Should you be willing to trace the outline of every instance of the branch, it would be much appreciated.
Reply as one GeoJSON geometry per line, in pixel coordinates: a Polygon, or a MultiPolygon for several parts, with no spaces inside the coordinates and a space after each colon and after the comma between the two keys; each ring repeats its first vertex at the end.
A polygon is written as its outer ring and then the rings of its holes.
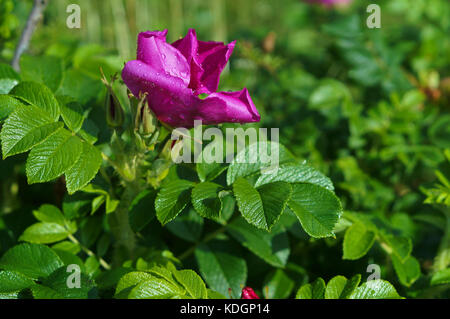
{"type": "Polygon", "coordinates": [[[22,33],[18,44],[17,45],[12,62],[12,66],[16,71],[20,71],[19,61],[22,54],[27,49],[32,36],[36,28],[38,23],[41,19],[44,11],[48,4],[49,0],[34,0],[33,7],[27,20],[26,25],[22,33]]]}
{"type": "Polygon", "coordinates": [[[80,243],[73,235],[69,234],[68,238],[74,243],[80,246],[80,247],[88,256],[92,256],[96,257],[99,261],[100,265],[107,270],[111,270],[111,266],[102,258],[97,256],[89,249],[80,243]]]}

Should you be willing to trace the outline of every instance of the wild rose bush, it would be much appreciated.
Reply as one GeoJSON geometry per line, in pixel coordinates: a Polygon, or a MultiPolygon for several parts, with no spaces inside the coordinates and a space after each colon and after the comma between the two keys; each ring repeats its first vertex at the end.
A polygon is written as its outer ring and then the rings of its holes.
{"type": "MultiPolygon", "coordinates": [[[[277,21],[280,32],[251,24],[246,30],[230,26],[232,43],[224,43],[196,35],[210,34],[200,26],[172,36],[174,29],[153,29],[130,35],[137,41],[136,57],[126,59],[100,46],[66,41],[59,35],[50,43],[46,37],[54,31],[47,25],[40,26],[28,52],[20,58],[20,73],[9,66],[12,31],[1,55],[0,74],[1,177],[0,244],[0,298],[244,298],[356,299],[375,298],[447,298],[449,293],[450,201],[449,100],[447,23],[448,1],[437,1],[434,7],[421,0],[409,12],[407,0],[382,1],[383,27],[379,31],[365,28],[365,4],[349,1],[292,1],[287,1],[280,10],[265,10],[267,21],[277,21]],[[173,155],[188,145],[195,145],[195,120],[225,135],[228,129],[280,128],[279,142],[262,139],[234,150],[233,161],[175,163],[173,155]],[[264,148],[279,153],[278,170],[265,161],[245,162],[264,148]]],[[[202,139],[200,156],[230,142],[202,139]]],[[[49,5],[48,17],[56,19],[58,11],[49,5]]]]}

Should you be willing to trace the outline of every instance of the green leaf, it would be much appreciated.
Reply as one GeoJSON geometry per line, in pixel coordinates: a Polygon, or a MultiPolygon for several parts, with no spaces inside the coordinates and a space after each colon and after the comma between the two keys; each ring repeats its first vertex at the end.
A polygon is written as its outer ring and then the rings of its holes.
{"type": "Polygon", "coordinates": [[[334,276],[328,283],[326,287],[325,294],[325,299],[341,299],[341,294],[344,289],[345,285],[346,285],[348,280],[343,276],[334,276]]]}
{"type": "Polygon", "coordinates": [[[62,240],[66,238],[69,234],[67,230],[62,226],[58,224],[54,223],[37,223],[28,227],[20,237],[19,240],[29,242],[31,243],[46,244],[57,242],[62,240]]]}
{"type": "Polygon", "coordinates": [[[52,247],[52,248],[57,254],[64,264],[66,266],[74,264],[79,266],[81,271],[81,272],[86,273],[86,268],[84,263],[82,259],[76,255],[70,252],[69,252],[52,247]]]}
{"type": "Polygon", "coordinates": [[[412,256],[407,257],[404,261],[400,260],[395,254],[391,255],[394,268],[397,275],[401,284],[407,287],[409,287],[419,278],[421,273],[420,269],[420,265],[416,258],[412,256]]]}
{"type": "Polygon", "coordinates": [[[207,182],[197,184],[192,191],[192,202],[193,206],[200,216],[207,218],[214,219],[219,219],[221,215],[222,206],[222,202],[218,195],[219,192],[223,187],[215,183],[207,182]]]}
{"type": "Polygon", "coordinates": [[[85,118],[81,128],[78,132],[79,135],[85,140],[91,144],[95,144],[96,143],[98,139],[99,129],[95,123],[91,120],[89,118],[85,118]]]}
{"type": "Polygon", "coordinates": [[[34,281],[28,277],[20,273],[13,271],[0,271],[0,294],[17,292],[30,287],[34,285],[34,281]]]}
{"type": "Polygon", "coordinates": [[[93,278],[99,275],[100,271],[100,264],[96,256],[90,256],[85,260],[84,264],[86,273],[89,277],[93,278]]]}
{"type": "Polygon", "coordinates": [[[0,63],[0,94],[8,94],[14,86],[15,86],[19,83],[20,79],[20,77],[18,73],[9,65],[4,63],[0,63]]]}
{"type": "Polygon", "coordinates": [[[262,174],[255,183],[255,187],[266,184],[279,181],[291,183],[308,183],[317,185],[325,188],[333,192],[334,187],[330,179],[317,170],[307,164],[287,163],[288,164],[281,165],[278,169],[272,173],[262,174]]]}
{"type": "Polygon", "coordinates": [[[96,98],[105,89],[101,81],[90,76],[79,70],[73,69],[66,72],[62,83],[60,87],[57,92],[58,95],[65,95],[69,96],[73,98],[80,103],[85,104],[91,100],[96,98]]]}
{"type": "Polygon", "coordinates": [[[59,103],[62,117],[65,123],[70,130],[74,132],[78,132],[81,128],[83,124],[85,118],[84,117],[83,108],[81,104],[75,101],[71,97],[65,96],[58,96],[57,99],[59,103]]]}
{"type": "Polygon", "coordinates": [[[52,245],[52,249],[56,251],[64,251],[73,254],[78,254],[81,250],[81,248],[79,244],[71,242],[72,241],[62,241],[62,242],[52,245]]]}
{"type": "Polygon", "coordinates": [[[117,297],[117,295],[121,295],[124,290],[129,291],[140,283],[150,279],[154,277],[150,274],[146,272],[128,272],[122,277],[120,279],[117,284],[115,293],[117,297]]]}
{"type": "Polygon", "coordinates": [[[190,200],[190,189],[195,185],[191,182],[184,180],[175,180],[177,181],[172,181],[162,187],[157,196],[155,202],[156,216],[163,226],[174,219],[186,206],[190,200]]]}
{"type": "Polygon", "coordinates": [[[210,288],[225,296],[228,296],[228,289],[231,288],[231,293],[234,298],[240,298],[241,290],[241,286],[245,285],[247,276],[247,266],[245,260],[239,256],[231,252],[229,248],[230,246],[228,241],[218,240],[205,244],[200,244],[195,251],[195,255],[200,272],[210,288]]]}
{"type": "Polygon", "coordinates": [[[291,195],[292,190],[290,184],[283,182],[277,182],[263,185],[256,189],[247,181],[242,178],[238,178],[233,185],[233,189],[239,209],[243,217],[250,223],[259,228],[270,231],[274,224],[278,221],[282,214],[291,195]]]}
{"type": "Polygon", "coordinates": [[[209,289],[207,289],[208,295],[208,299],[219,299],[217,300],[227,299],[224,295],[217,292],[213,290],[209,289]]]}
{"type": "Polygon", "coordinates": [[[215,140],[204,147],[199,157],[202,161],[196,163],[196,170],[199,178],[201,182],[210,181],[214,180],[216,178],[224,171],[228,168],[225,158],[222,158],[222,161],[215,161],[207,159],[209,163],[205,162],[204,154],[214,154],[221,151],[224,155],[226,152],[226,141],[218,139],[217,141],[215,140]]]}
{"type": "Polygon", "coordinates": [[[63,174],[75,165],[80,157],[83,149],[83,143],[78,137],[71,135],[66,129],[61,129],[52,135],[43,142],[32,149],[27,160],[26,167],[26,172],[29,184],[50,181],[63,174]]]}
{"type": "Polygon", "coordinates": [[[259,173],[263,169],[268,168],[273,165],[296,161],[293,156],[283,145],[273,142],[262,142],[260,143],[254,143],[239,152],[234,158],[227,171],[227,184],[230,185],[234,183],[238,177],[244,177],[259,173]],[[272,163],[268,160],[264,161],[264,154],[272,154],[271,151],[278,153],[278,163],[272,163]]]}
{"type": "Polygon", "coordinates": [[[294,288],[295,283],[282,269],[277,269],[266,279],[263,290],[265,299],[285,299],[289,297],[291,293],[294,288]]]}
{"type": "Polygon", "coordinates": [[[201,162],[196,164],[196,168],[200,181],[204,182],[207,181],[211,181],[218,177],[221,173],[227,169],[228,167],[226,164],[222,163],[205,163],[201,162]]]}
{"type": "Polygon", "coordinates": [[[62,81],[63,75],[63,63],[61,59],[57,57],[51,56],[42,56],[38,57],[23,55],[20,60],[21,74],[24,81],[32,81],[44,84],[48,86],[51,90],[55,92],[59,87],[62,81]]]}
{"type": "Polygon", "coordinates": [[[47,278],[42,281],[42,285],[56,291],[56,293],[62,296],[62,298],[69,299],[87,299],[92,296],[96,294],[94,282],[86,275],[80,272],[80,286],[71,288],[67,284],[72,282],[71,281],[74,274],[73,272],[68,272],[66,266],[65,266],[58,269],[54,272],[47,278]]]}
{"type": "Polygon", "coordinates": [[[333,230],[335,225],[342,214],[342,208],[339,199],[329,190],[313,184],[292,184],[293,193],[288,203],[289,208],[297,215],[303,228],[310,236],[318,238],[334,236],[333,230]]]}
{"type": "Polygon", "coordinates": [[[53,289],[49,287],[41,285],[35,285],[31,288],[34,299],[63,299],[63,296],[59,293],[53,289]]]}
{"type": "Polygon", "coordinates": [[[434,273],[431,279],[431,285],[449,284],[450,282],[450,268],[447,268],[434,273]]]}
{"type": "Polygon", "coordinates": [[[118,267],[117,268],[113,268],[104,272],[103,272],[96,277],[95,280],[97,284],[99,289],[111,289],[115,288],[120,279],[121,278],[128,273],[132,272],[132,268],[118,267]]]}
{"type": "Polygon", "coordinates": [[[149,280],[143,282],[139,284],[134,288],[133,288],[128,296],[129,299],[167,299],[180,296],[184,293],[180,288],[173,284],[163,279],[154,277],[149,280]]]}
{"type": "Polygon", "coordinates": [[[328,283],[326,287],[325,295],[325,299],[347,299],[359,285],[361,279],[361,275],[355,275],[349,280],[343,276],[337,276],[331,279],[328,283]]]}
{"type": "MultiPolygon", "coordinates": [[[[167,268],[160,266],[156,265],[149,268],[149,264],[145,261],[143,259],[139,259],[136,264],[136,266],[138,269],[140,261],[142,264],[141,269],[143,268],[147,272],[153,274],[151,275],[156,275],[156,277],[160,277],[170,282],[175,283],[174,272],[178,271],[177,270],[173,264],[166,259],[167,258],[159,254],[159,256],[155,258],[162,258],[161,263],[165,264],[167,268]]],[[[171,254],[168,258],[173,257],[171,254]]]]}
{"type": "Polygon", "coordinates": [[[5,120],[16,108],[24,105],[19,100],[11,96],[2,94],[0,96],[0,122],[5,120]]]}
{"type": "Polygon", "coordinates": [[[394,287],[388,282],[384,280],[379,279],[375,280],[371,280],[363,283],[360,287],[356,288],[354,292],[350,295],[350,299],[399,299],[401,298],[398,294],[394,287]]]}
{"type": "Polygon", "coordinates": [[[259,229],[247,223],[244,218],[239,218],[228,225],[227,231],[238,241],[256,255],[274,267],[283,267],[285,266],[290,253],[290,248],[287,233],[283,228],[277,225],[274,227],[270,233],[259,229]]]}
{"type": "Polygon", "coordinates": [[[325,283],[323,279],[319,277],[313,283],[304,285],[299,289],[296,295],[296,299],[324,299],[325,291],[326,288],[325,283]]]}
{"type": "Polygon", "coordinates": [[[198,215],[194,209],[190,208],[191,209],[185,209],[176,219],[171,221],[167,225],[168,230],[174,235],[187,241],[194,242],[194,243],[199,241],[202,235],[204,219],[198,215]]]}
{"type": "Polygon", "coordinates": [[[152,221],[156,214],[155,209],[155,204],[156,192],[152,190],[145,190],[138,195],[133,201],[130,206],[129,211],[129,222],[131,227],[135,232],[139,232],[147,225],[152,221]]]}
{"type": "Polygon", "coordinates": [[[430,138],[434,144],[442,148],[450,148],[450,114],[441,115],[437,118],[435,123],[432,124],[428,131],[430,138]]]}
{"type": "Polygon", "coordinates": [[[100,151],[94,146],[86,142],[81,142],[82,150],[80,155],[78,159],[73,166],[69,169],[65,171],[66,182],[66,186],[69,194],[72,194],[77,191],[81,189],[85,186],[96,176],[99,169],[102,163],[102,156],[100,151]]]}
{"type": "Polygon", "coordinates": [[[393,254],[394,254],[403,262],[409,257],[412,250],[412,242],[410,238],[402,236],[396,236],[391,234],[387,234],[381,233],[381,236],[383,240],[391,249],[393,254]]]}
{"type": "Polygon", "coordinates": [[[93,183],[89,184],[81,189],[81,191],[92,194],[100,194],[101,196],[96,197],[91,204],[91,214],[94,214],[97,209],[106,201],[105,210],[107,214],[114,212],[117,207],[119,203],[119,200],[113,200],[108,192],[105,187],[97,184],[93,183]]]}
{"type": "Polygon", "coordinates": [[[38,279],[42,277],[46,277],[54,271],[64,265],[63,263],[54,251],[46,246],[35,244],[21,244],[11,248],[4,254],[0,260],[0,268],[6,270],[15,271],[33,279],[38,279]]]}
{"type": "Polygon", "coordinates": [[[60,110],[58,102],[53,94],[50,89],[45,86],[45,85],[33,82],[22,82],[13,88],[13,90],[9,93],[20,98],[26,102],[45,110],[50,117],[54,121],[58,120],[60,114],[60,110]]]}
{"type": "Polygon", "coordinates": [[[336,113],[335,108],[341,104],[344,101],[350,97],[350,93],[347,87],[342,83],[338,81],[331,79],[326,79],[313,91],[309,99],[309,103],[308,104],[311,109],[316,109],[327,115],[330,109],[334,109],[335,114],[336,113]]]}
{"type": "Polygon", "coordinates": [[[350,297],[350,296],[358,286],[361,280],[361,275],[357,274],[348,280],[343,290],[340,295],[340,298],[347,299],[350,297]]]}
{"type": "Polygon", "coordinates": [[[27,151],[43,141],[63,126],[63,124],[59,122],[54,122],[44,111],[37,107],[30,105],[26,106],[22,105],[17,107],[13,113],[6,119],[1,132],[1,136],[3,159],[13,155],[19,154],[27,151]]]}
{"type": "Polygon", "coordinates": [[[64,216],[60,210],[55,206],[48,204],[44,204],[39,207],[39,210],[33,211],[33,214],[37,220],[38,220],[45,223],[55,223],[65,227],[66,224],[66,220],[64,216]]]}
{"type": "Polygon", "coordinates": [[[375,233],[371,231],[362,223],[356,222],[351,226],[347,229],[344,237],[343,248],[343,259],[354,260],[358,259],[364,256],[370,249],[374,243],[375,239],[375,233]]]}
{"type": "Polygon", "coordinates": [[[187,293],[194,299],[207,299],[207,290],[205,284],[201,278],[198,274],[191,270],[180,270],[174,272],[175,279],[185,288],[187,293]]]}
{"type": "Polygon", "coordinates": [[[173,283],[172,283],[165,279],[156,277],[146,272],[131,272],[124,275],[119,281],[116,290],[116,297],[120,298],[139,299],[159,299],[168,298],[180,295],[184,295],[185,290],[173,283]]]}

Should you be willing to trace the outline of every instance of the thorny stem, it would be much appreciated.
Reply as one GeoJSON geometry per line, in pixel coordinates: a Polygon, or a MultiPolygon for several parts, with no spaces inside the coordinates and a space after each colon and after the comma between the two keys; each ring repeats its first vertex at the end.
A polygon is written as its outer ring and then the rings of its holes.
{"type": "Polygon", "coordinates": [[[115,261],[117,262],[123,259],[122,257],[130,258],[132,259],[134,254],[136,243],[136,236],[129,223],[129,207],[134,199],[142,190],[142,186],[139,182],[139,178],[136,178],[136,181],[125,183],[125,189],[120,199],[120,203],[116,210],[109,218],[110,227],[116,240],[116,250],[115,261]],[[121,255],[123,253],[126,255],[121,255]]]}
{"type": "Polygon", "coordinates": [[[14,54],[14,56],[11,64],[14,69],[19,72],[20,70],[19,62],[21,56],[28,47],[29,43],[38,23],[41,19],[44,11],[48,4],[49,0],[34,0],[33,7],[27,20],[26,25],[22,33],[14,54]]]}
{"type": "Polygon", "coordinates": [[[98,258],[100,265],[107,270],[110,270],[111,268],[111,267],[105,260],[100,257],[96,256],[94,252],[93,252],[89,249],[80,243],[73,235],[69,234],[68,237],[72,242],[80,246],[83,251],[89,256],[94,256],[97,258],[98,258]]]}
{"type": "Polygon", "coordinates": [[[123,179],[128,181],[129,180],[129,176],[112,160],[104,153],[103,152],[101,153],[103,160],[104,160],[110,164],[123,179]]]}

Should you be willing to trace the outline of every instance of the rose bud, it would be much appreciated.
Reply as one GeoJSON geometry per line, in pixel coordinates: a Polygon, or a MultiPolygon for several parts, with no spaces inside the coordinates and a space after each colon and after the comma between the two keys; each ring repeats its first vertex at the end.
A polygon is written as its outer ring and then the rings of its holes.
{"type": "Polygon", "coordinates": [[[242,290],[241,300],[242,299],[260,299],[259,297],[254,291],[251,287],[244,287],[242,290]]]}
{"type": "Polygon", "coordinates": [[[157,119],[148,105],[148,101],[145,101],[142,105],[139,111],[138,115],[140,119],[139,122],[139,133],[144,136],[148,136],[152,134],[156,131],[157,127],[157,119]]]}
{"type": "Polygon", "coordinates": [[[105,100],[106,116],[106,120],[108,125],[113,128],[122,127],[124,120],[124,111],[119,101],[112,88],[112,84],[115,80],[114,75],[111,82],[108,82],[101,69],[102,77],[102,81],[107,88],[107,92],[105,100]]]}

